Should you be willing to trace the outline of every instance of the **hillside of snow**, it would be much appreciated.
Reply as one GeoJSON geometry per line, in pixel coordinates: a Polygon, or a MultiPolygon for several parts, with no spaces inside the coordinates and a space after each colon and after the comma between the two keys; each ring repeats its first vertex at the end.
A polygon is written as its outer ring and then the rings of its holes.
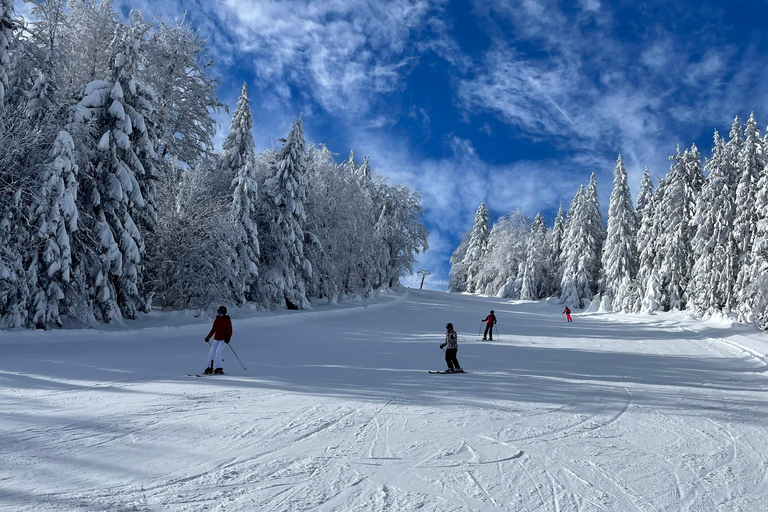
{"type": "Polygon", "coordinates": [[[311,312],[233,313],[233,347],[247,369],[225,348],[225,376],[193,377],[206,366],[208,320],[185,313],[157,313],[119,328],[55,331],[0,331],[0,405],[0,510],[17,511],[409,511],[768,511],[768,426],[766,405],[768,340],[752,329],[720,322],[695,322],[678,313],[649,316],[594,313],[574,314],[574,323],[566,323],[556,303],[514,301],[426,291],[381,294],[370,301],[318,307],[311,312]],[[426,370],[444,368],[442,349],[445,322],[453,322],[459,334],[459,360],[468,374],[431,376],[426,370]],[[493,308],[499,321],[494,342],[478,342],[481,321],[493,308]]]}

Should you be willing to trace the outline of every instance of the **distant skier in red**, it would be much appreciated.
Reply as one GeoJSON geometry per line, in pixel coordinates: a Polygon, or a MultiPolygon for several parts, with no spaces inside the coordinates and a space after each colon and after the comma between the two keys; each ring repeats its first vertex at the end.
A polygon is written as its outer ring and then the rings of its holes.
{"type": "Polygon", "coordinates": [[[567,322],[572,322],[571,311],[566,305],[563,314],[565,314],[567,319],[567,322]]]}
{"type": "Polygon", "coordinates": [[[213,326],[205,339],[207,344],[212,336],[214,339],[209,352],[208,359],[209,365],[204,372],[206,374],[223,374],[223,368],[222,352],[225,344],[229,344],[233,332],[231,320],[227,313],[227,308],[224,306],[220,306],[217,311],[217,315],[214,321],[213,326]]]}
{"type": "Polygon", "coordinates": [[[493,339],[492,335],[493,327],[497,321],[493,310],[491,310],[489,315],[484,319],[480,321],[486,322],[486,328],[483,337],[483,342],[488,338],[491,342],[493,339]]]}

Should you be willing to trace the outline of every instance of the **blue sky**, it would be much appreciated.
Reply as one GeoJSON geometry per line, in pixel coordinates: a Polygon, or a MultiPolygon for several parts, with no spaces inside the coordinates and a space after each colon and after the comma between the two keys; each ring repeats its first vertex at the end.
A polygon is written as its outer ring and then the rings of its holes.
{"type": "MultiPolygon", "coordinates": [[[[621,153],[630,174],[630,185],[635,196],[645,165],[655,177],[665,175],[676,146],[696,143],[704,156],[709,155],[714,128],[726,135],[736,114],[744,121],[753,110],[762,129],[768,121],[768,62],[765,25],[768,8],[766,1],[686,2],[518,1],[354,0],[270,1],[248,0],[114,0],[118,9],[141,8],[146,17],[162,14],[167,20],[185,14],[207,39],[221,81],[220,98],[233,108],[244,80],[250,87],[257,148],[269,147],[288,132],[291,122],[303,111],[308,141],[324,143],[343,160],[352,148],[359,159],[370,154],[373,169],[422,193],[426,224],[430,232],[430,251],[420,256],[416,267],[432,271],[425,286],[444,290],[449,268],[448,258],[472,223],[478,204],[486,201],[493,219],[517,206],[532,217],[540,210],[550,226],[559,205],[568,206],[580,183],[586,183],[594,170],[598,178],[601,203],[606,212],[616,155],[621,153]]],[[[229,115],[220,114],[221,141],[229,126],[229,115]]],[[[16,0],[17,11],[25,12],[28,6],[16,0]]]]}

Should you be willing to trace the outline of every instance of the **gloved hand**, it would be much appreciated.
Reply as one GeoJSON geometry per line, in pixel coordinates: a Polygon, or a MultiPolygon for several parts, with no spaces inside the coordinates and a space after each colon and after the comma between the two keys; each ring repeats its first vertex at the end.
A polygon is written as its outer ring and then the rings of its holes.
{"type": "Polygon", "coordinates": [[[447,345],[444,343],[440,345],[440,349],[442,349],[447,345]]]}
{"type": "Polygon", "coordinates": [[[224,340],[226,344],[229,344],[230,343],[230,339],[226,339],[224,340]]]}
{"type": "Polygon", "coordinates": [[[209,343],[209,339],[211,338],[207,337],[205,339],[206,344],[207,343],[209,343]]]}

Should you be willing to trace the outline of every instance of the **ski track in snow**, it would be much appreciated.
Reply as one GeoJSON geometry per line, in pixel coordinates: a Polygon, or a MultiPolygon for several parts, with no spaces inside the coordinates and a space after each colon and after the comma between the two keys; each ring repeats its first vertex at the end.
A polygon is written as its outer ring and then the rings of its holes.
{"type": "Polygon", "coordinates": [[[768,511],[768,425],[765,408],[766,356],[738,335],[654,317],[577,313],[572,324],[564,323],[555,305],[421,291],[375,297],[368,307],[338,307],[297,314],[295,323],[285,314],[235,319],[233,345],[248,368],[247,372],[225,351],[226,375],[208,379],[186,377],[204,365],[206,324],[151,327],[126,331],[2,332],[0,342],[7,356],[0,361],[0,403],[4,412],[0,426],[0,510],[27,511],[357,511],[361,510],[486,511],[768,511]],[[469,374],[429,375],[425,370],[443,368],[443,352],[437,349],[447,320],[459,330],[459,359],[469,374]],[[496,310],[501,334],[491,342],[475,342],[477,323],[491,309],[496,310]]]}

